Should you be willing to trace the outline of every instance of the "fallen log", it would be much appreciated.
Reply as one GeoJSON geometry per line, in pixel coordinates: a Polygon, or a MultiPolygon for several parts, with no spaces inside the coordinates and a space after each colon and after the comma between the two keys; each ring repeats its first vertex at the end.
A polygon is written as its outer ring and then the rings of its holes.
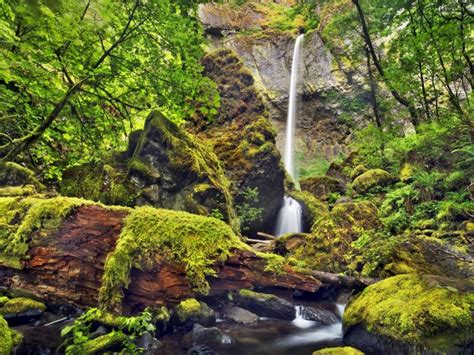
{"type": "Polygon", "coordinates": [[[274,240],[279,239],[275,236],[267,233],[261,232],[257,232],[257,236],[262,237],[262,238],[270,240],[274,240]]]}
{"type": "Polygon", "coordinates": [[[353,289],[357,289],[359,290],[379,281],[379,279],[375,278],[358,278],[351,276],[336,274],[328,272],[322,271],[317,271],[313,270],[308,272],[309,275],[313,276],[319,280],[324,284],[333,286],[341,288],[353,289]]]}
{"type": "MultiPolygon", "coordinates": [[[[47,301],[69,303],[81,306],[97,306],[105,269],[107,256],[117,248],[117,241],[124,228],[125,219],[137,210],[109,208],[98,204],[88,203],[74,208],[60,223],[58,227],[53,229],[43,228],[32,230],[29,236],[27,254],[21,257],[21,268],[13,268],[4,263],[0,268],[0,285],[26,290],[47,301]]],[[[296,272],[292,268],[285,266],[282,272],[277,273],[266,271],[267,261],[264,257],[244,248],[230,249],[230,256],[223,261],[216,261],[212,266],[215,275],[206,277],[210,287],[209,294],[216,295],[243,288],[281,287],[287,289],[315,292],[321,287],[321,282],[312,276],[296,272]]],[[[131,265],[128,287],[124,287],[120,306],[124,312],[140,310],[147,306],[173,304],[187,297],[196,296],[195,286],[189,280],[186,268],[183,264],[170,260],[159,253],[151,255],[146,265],[131,265]]],[[[184,218],[199,218],[180,212],[173,212],[184,218]]],[[[44,220],[35,224],[39,226],[46,224],[44,220]]],[[[11,223],[18,223],[17,217],[11,223]]],[[[197,238],[194,234],[188,238],[197,238]]],[[[51,200],[51,204],[58,203],[51,200]]],[[[217,223],[213,218],[212,223],[217,223]]]]}

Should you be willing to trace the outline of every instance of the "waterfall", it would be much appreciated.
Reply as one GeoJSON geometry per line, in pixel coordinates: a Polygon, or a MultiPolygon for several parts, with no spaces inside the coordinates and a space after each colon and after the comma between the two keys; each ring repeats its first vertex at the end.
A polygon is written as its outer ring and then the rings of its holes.
{"type": "MultiPolygon", "coordinates": [[[[294,147],[297,112],[297,87],[300,62],[300,58],[302,55],[302,44],[304,35],[300,34],[296,40],[293,55],[289,94],[289,99],[284,150],[284,164],[287,171],[294,181],[296,182],[297,177],[295,165],[294,147]]],[[[300,204],[295,200],[285,195],[282,207],[279,212],[275,232],[277,237],[290,232],[297,233],[302,232],[302,209],[300,204]]]]}

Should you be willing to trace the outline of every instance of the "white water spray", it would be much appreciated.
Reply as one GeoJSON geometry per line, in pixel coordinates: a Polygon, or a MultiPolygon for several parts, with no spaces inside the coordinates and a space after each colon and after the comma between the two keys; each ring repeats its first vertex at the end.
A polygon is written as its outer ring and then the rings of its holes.
{"type": "MultiPolygon", "coordinates": [[[[284,151],[284,164],[287,171],[295,182],[297,177],[294,159],[294,147],[297,112],[297,86],[299,74],[300,58],[302,54],[303,33],[296,40],[293,55],[289,94],[289,99],[284,151]]],[[[295,200],[290,197],[285,196],[282,207],[279,212],[275,232],[275,236],[280,236],[286,233],[298,233],[302,232],[302,209],[300,204],[295,200]]]]}

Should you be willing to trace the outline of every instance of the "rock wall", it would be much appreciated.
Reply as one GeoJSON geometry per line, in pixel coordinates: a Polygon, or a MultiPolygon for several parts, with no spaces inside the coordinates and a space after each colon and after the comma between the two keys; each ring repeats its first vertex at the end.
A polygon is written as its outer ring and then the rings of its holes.
{"type": "MultiPolygon", "coordinates": [[[[297,126],[297,151],[302,153],[303,165],[318,157],[324,157],[329,160],[348,152],[347,146],[351,139],[351,129],[364,125],[368,118],[368,93],[362,84],[362,78],[357,72],[349,72],[338,62],[324,43],[318,32],[312,32],[305,36],[300,91],[300,100],[301,115],[297,126]]],[[[208,35],[212,48],[223,47],[234,50],[243,62],[252,72],[258,89],[263,97],[273,123],[278,132],[277,143],[281,147],[285,126],[294,42],[297,33],[286,31],[276,31],[265,26],[265,15],[256,4],[248,3],[240,7],[232,7],[228,5],[202,4],[199,9],[199,16],[208,35]]]]}

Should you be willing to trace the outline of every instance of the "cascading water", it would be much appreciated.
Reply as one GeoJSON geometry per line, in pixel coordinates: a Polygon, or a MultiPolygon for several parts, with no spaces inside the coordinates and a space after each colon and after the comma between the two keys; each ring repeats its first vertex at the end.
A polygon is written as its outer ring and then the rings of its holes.
{"type": "MultiPolygon", "coordinates": [[[[304,35],[302,33],[296,40],[293,54],[289,96],[289,101],[284,150],[284,164],[287,171],[294,181],[296,181],[296,171],[294,159],[294,146],[297,111],[297,86],[299,73],[300,59],[302,55],[302,44],[304,35]]],[[[302,209],[300,204],[295,200],[285,195],[282,207],[279,212],[275,232],[277,237],[290,232],[297,233],[302,232],[302,209]]]]}

